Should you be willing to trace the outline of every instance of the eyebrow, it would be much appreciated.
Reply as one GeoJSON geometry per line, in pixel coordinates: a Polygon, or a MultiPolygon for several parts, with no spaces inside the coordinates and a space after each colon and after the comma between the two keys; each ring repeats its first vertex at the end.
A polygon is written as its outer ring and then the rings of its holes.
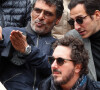
{"type": "Polygon", "coordinates": [[[46,12],[50,13],[54,15],[51,11],[46,10],[39,8],[35,7],[32,9],[38,9],[42,11],[43,10],[46,12]]]}

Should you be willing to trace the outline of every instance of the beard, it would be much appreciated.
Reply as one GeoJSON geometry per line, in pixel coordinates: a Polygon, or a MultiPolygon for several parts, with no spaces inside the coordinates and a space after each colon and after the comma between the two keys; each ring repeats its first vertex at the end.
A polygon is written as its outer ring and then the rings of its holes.
{"type": "Polygon", "coordinates": [[[61,78],[63,79],[58,81],[56,76],[53,76],[54,84],[57,85],[62,85],[66,84],[72,79],[74,75],[74,71],[76,70],[72,69],[73,70],[69,73],[68,71],[69,74],[64,76],[64,77],[61,78]]]}
{"type": "Polygon", "coordinates": [[[55,19],[51,25],[47,25],[47,23],[43,21],[41,21],[38,19],[32,20],[31,18],[31,26],[32,30],[39,34],[39,35],[43,35],[48,33],[51,32],[51,31],[53,28],[56,22],[56,21],[55,19]],[[35,27],[35,23],[36,23],[39,22],[45,26],[45,28],[43,29],[39,28],[41,29],[36,29],[35,27]]]}

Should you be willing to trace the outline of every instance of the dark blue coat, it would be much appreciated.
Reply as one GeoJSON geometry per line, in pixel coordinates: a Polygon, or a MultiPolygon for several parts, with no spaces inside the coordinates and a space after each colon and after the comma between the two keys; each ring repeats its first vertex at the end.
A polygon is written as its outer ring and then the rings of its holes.
{"type": "Polygon", "coordinates": [[[0,41],[0,55],[1,53],[0,60],[0,79],[1,81],[7,89],[8,90],[32,90],[37,87],[39,82],[50,75],[51,73],[51,69],[49,64],[48,63],[47,59],[47,55],[51,55],[52,53],[51,45],[55,40],[50,34],[43,36],[39,36],[34,32],[31,30],[30,26],[27,26],[28,30],[24,28],[7,28],[3,29],[4,41],[0,41]],[[19,53],[14,49],[13,48],[10,42],[9,35],[12,30],[19,30],[24,32],[24,34],[27,34],[28,38],[27,40],[28,42],[32,47],[32,52],[27,56],[19,55],[19,53]],[[38,45],[35,44],[38,42],[38,45]],[[39,47],[39,49],[35,48],[38,47],[39,47]],[[41,50],[41,54],[40,52],[41,50]],[[34,33],[31,33],[32,32],[34,33]]]}

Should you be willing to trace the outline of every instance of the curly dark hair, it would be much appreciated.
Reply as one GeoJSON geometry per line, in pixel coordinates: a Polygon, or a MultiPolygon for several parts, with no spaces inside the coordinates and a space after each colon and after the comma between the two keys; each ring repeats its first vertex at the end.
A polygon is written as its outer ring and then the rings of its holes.
{"type": "MultiPolygon", "coordinates": [[[[63,0],[41,0],[45,2],[46,2],[47,5],[52,6],[50,5],[55,5],[56,7],[56,17],[59,18],[62,16],[64,8],[63,4],[63,0]]],[[[33,9],[37,0],[35,0],[32,6],[33,9]]]]}
{"type": "Polygon", "coordinates": [[[83,42],[77,38],[73,36],[65,36],[65,37],[56,41],[53,45],[53,49],[54,49],[59,45],[65,46],[71,48],[71,56],[70,56],[73,61],[73,63],[74,65],[79,64],[83,65],[82,66],[80,73],[80,76],[84,74],[86,75],[88,72],[88,66],[89,56],[87,51],[84,46],[83,42]]]}

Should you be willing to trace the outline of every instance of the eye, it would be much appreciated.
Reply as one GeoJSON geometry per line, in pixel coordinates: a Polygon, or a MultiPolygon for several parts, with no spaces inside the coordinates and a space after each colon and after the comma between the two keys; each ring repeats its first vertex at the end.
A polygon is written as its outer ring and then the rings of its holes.
{"type": "Polygon", "coordinates": [[[42,10],[38,8],[34,8],[34,11],[37,13],[41,13],[42,10]]]}
{"type": "Polygon", "coordinates": [[[46,11],[43,13],[47,16],[53,16],[53,13],[49,12],[50,11],[46,11]]]}

